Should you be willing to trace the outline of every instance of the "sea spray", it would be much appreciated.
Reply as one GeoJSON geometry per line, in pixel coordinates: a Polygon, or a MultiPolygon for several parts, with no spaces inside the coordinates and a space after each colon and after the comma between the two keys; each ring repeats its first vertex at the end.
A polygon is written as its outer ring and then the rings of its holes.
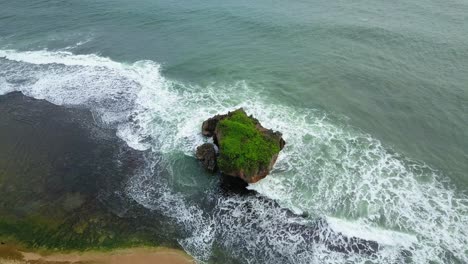
{"type": "Polygon", "coordinates": [[[153,150],[154,156],[149,157],[148,168],[131,179],[128,185],[128,195],[146,207],[163,212],[187,229],[188,234],[179,241],[185,249],[201,261],[209,260],[213,245],[220,247],[242,261],[274,262],[307,263],[342,263],[346,261],[357,262],[392,263],[402,261],[401,252],[408,251],[405,259],[417,263],[467,261],[468,198],[452,189],[450,184],[427,165],[409,159],[382,145],[378,140],[319,111],[286,106],[266,101],[244,81],[230,86],[199,87],[168,80],[161,75],[159,65],[151,60],[125,64],[95,55],[77,55],[61,51],[30,51],[0,50],[0,91],[4,93],[15,90],[36,98],[45,99],[56,104],[91,108],[103,125],[116,126],[119,134],[132,148],[153,150]],[[263,181],[250,187],[296,212],[310,215],[307,220],[283,216],[277,208],[252,197],[227,197],[211,192],[212,209],[206,211],[195,202],[188,200],[183,193],[171,189],[170,180],[184,177],[176,174],[171,162],[174,153],[182,153],[189,157],[193,155],[195,147],[204,141],[199,132],[200,123],[210,115],[242,107],[267,126],[283,132],[287,145],[271,175],[263,181]],[[382,244],[382,249],[374,256],[333,252],[322,244],[310,244],[284,229],[283,223],[289,221],[314,223],[317,218],[329,219],[333,228],[346,233],[347,220],[375,233],[372,238],[382,244]],[[252,215],[240,209],[247,202],[255,209],[252,215]],[[246,221],[259,226],[259,229],[247,229],[246,221]],[[388,237],[399,237],[390,242],[388,237]],[[238,244],[240,238],[245,244],[238,244]]]}

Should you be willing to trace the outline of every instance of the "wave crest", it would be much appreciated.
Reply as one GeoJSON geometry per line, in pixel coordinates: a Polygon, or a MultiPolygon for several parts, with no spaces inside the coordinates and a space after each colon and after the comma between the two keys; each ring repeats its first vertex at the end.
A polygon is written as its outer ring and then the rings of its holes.
{"type": "Polygon", "coordinates": [[[95,55],[75,55],[69,52],[0,50],[0,93],[20,91],[27,95],[61,105],[89,107],[100,124],[116,127],[118,135],[135,149],[153,150],[147,171],[130,179],[128,194],[146,207],[164,212],[190,231],[186,238],[181,238],[180,243],[190,253],[201,260],[209,260],[214,243],[232,250],[238,259],[267,261],[279,251],[286,261],[298,263],[340,263],[344,261],[390,263],[400,260],[402,248],[411,252],[409,259],[417,263],[453,261],[467,262],[468,227],[468,198],[454,191],[441,175],[422,163],[412,161],[384,147],[378,140],[318,111],[285,106],[268,102],[244,82],[223,86],[200,87],[168,80],[161,75],[159,64],[152,61],[140,61],[128,64],[95,55]],[[384,246],[377,256],[349,255],[333,252],[319,244],[312,246],[286,230],[281,229],[279,223],[286,221],[297,221],[276,212],[277,208],[268,204],[258,204],[258,198],[226,197],[211,194],[214,201],[213,210],[207,213],[195,202],[189,201],[183,194],[172,189],[168,179],[183,178],[173,166],[174,152],[192,156],[195,147],[206,140],[199,133],[201,121],[216,113],[228,111],[242,106],[266,126],[283,132],[287,144],[272,174],[262,181],[249,187],[263,195],[276,200],[282,205],[298,213],[307,212],[312,218],[323,217],[335,229],[346,234],[371,237],[384,246]],[[236,210],[246,203],[254,204],[258,214],[244,220],[265,226],[260,233],[245,235],[236,210]],[[265,248],[246,247],[256,245],[262,238],[265,248]],[[245,245],[238,245],[237,239],[244,239],[245,245]],[[226,236],[221,244],[219,234],[226,236]],[[351,224],[362,229],[350,228],[351,224]],[[163,171],[151,171],[156,167],[163,171]]]}

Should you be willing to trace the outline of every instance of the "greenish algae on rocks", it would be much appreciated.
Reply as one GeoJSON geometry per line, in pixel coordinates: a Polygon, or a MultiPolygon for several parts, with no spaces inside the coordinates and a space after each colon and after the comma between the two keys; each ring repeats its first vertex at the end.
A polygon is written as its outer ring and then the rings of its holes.
{"type": "Polygon", "coordinates": [[[130,247],[153,246],[179,247],[176,240],[180,232],[162,216],[143,207],[125,195],[125,187],[128,177],[132,176],[140,166],[144,165],[144,153],[133,150],[117,137],[114,130],[100,127],[95,122],[90,112],[82,109],[69,109],[51,104],[45,101],[32,99],[19,93],[11,93],[0,97],[0,168],[0,243],[13,243],[32,250],[48,250],[61,251],[98,249],[105,250],[130,247]]]}

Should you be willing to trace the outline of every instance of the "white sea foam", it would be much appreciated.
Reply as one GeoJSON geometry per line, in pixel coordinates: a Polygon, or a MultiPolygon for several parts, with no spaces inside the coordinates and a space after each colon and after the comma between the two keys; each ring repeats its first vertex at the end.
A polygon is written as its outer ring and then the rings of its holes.
{"type": "MultiPolygon", "coordinates": [[[[349,219],[366,228],[385,228],[413,235],[412,236],[398,235],[398,240],[405,246],[413,245],[412,259],[419,263],[426,263],[432,260],[443,262],[450,261],[447,255],[452,255],[462,261],[466,261],[467,245],[468,202],[467,197],[457,193],[434,171],[427,166],[407,159],[384,148],[381,143],[370,136],[346,126],[341,126],[326,119],[311,115],[312,113],[296,113],[287,117],[280,116],[264,120],[272,126],[284,132],[289,146],[285,149],[283,158],[278,162],[277,170],[273,175],[258,183],[250,186],[253,190],[276,199],[284,206],[291,207],[298,211],[306,211],[318,216],[331,216],[349,219]]],[[[388,244],[389,240],[388,234],[373,229],[374,233],[371,238],[382,244],[388,244]]],[[[341,221],[333,221],[335,229],[351,230],[341,221]]],[[[262,116],[262,109],[253,109],[253,115],[262,116]]],[[[276,109],[276,111],[290,113],[292,109],[276,109]]],[[[366,236],[365,232],[359,232],[355,229],[354,235],[366,236]]],[[[390,262],[392,254],[384,262],[390,262]]]]}
{"type": "Polygon", "coordinates": [[[68,66],[79,66],[102,67],[117,69],[122,69],[127,67],[123,64],[113,61],[108,58],[98,56],[94,54],[84,55],[75,55],[70,52],[66,51],[62,51],[50,52],[45,50],[37,51],[30,51],[18,52],[15,50],[0,50],[0,57],[4,57],[9,60],[34,64],[38,65],[55,64],[60,64],[68,66]]]}
{"type": "Polygon", "coordinates": [[[379,228],[372,227],[363,222],[355,221],[347,221],[342,219],[331,217],[327,217],[327,222],[332,230],[339,232],[349,237],[357,237],[372,241],[378,241],[383,246],[398,246],[404,248],[410,248],[414,244],[418,242],[417,238],[413,235],[379,228]]]}
{"type": "Polygon", "coordinates": [[[69,52],[0,50],[0,93],[18,90],[32,97],[44,99],[56,104],[85,106],[90,108],[104,124],[117,126],[119,136],[136,149],[149,149],[158,154],[149,159],[149,168],[157,168],[161,171],[145,171],[130,180],[128,191],[135,200],[149,208],[162,211],[190,230],[190,235],[180,240],[182,246],[201,261],[209,259],[213,243],[230,250],[233,255],[245,261],[261,262],[277,260],[294,263],[333,263],[354,262],[393,263],[402,261],[401,250],[411,251],[410,259],[416,263],[426,263],[430,261],[449,262],[456,258],[462,262],[468,262],[468,198],[450,188],[437,173],[424,164],[414,162],[383,147],[379,141],[317,111],[267,103],[244,82],[226,86],[198,87],[170,81],[161,76],[158,64],[149,60],[128,64],[117,62],[95,55],[75,55],[69,52]],[[287,143],[272,174],[260,182],[249,187],[298,213],[307,212],[312,217],[327,219],[331,229],[348,235],[361,237],[378,241],[382,246],[376,256],[337,253],[329,250],[325,245],[304,240],[299,233],[286,229],[284,223],[302,221],[286,215],[281,209],[256,197],[229,197],[215,196],[216,201],[212,215],[207,215],[199,207],[172,190],[168,181],[173,173],[171,159],[173,153],[181,152],[192,156],[195,147],[205,140],[199,133],[201,121],[216,113],[231,110],[241,106],[255,116],[267,127],[282,131],[287,143]]]}

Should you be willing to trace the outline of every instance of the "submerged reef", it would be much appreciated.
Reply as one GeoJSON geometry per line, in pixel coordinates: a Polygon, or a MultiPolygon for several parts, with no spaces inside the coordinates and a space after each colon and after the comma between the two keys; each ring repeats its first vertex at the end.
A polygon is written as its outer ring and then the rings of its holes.
{"type": "Polygon", "coordinates": [[[17,92],[0,96],[0,242],[19,244],[27,248],[36,249],[67,250],[110,249],[123,247],[150,246],[158,245],[172,247],[179,247],[175,238],[178,231],[165,222],[163,217],[143,207],[125,194],[125,186],[128,178],[138,172],[145,162],[145,153],[132,149],[116,136],[115,130],[98,125],[89,110],[78,108],[69,108],[58,106],[42,100],[33,99],[17,92]]]}
{"type": "Polygon", "coordinates": [[[202,163],[205,168],[210,171],[216,171],[217,168],[223,174],[240,178],[248,183],[254,183],[264,178],[268,175],[276,161],[279,153],[283,148],[285,144],[281,133],[263,127],[257,119],[247,115],[244,110],[241,108],[224,115],[217,115],[203,122],[202,127],[202,135],[209,137],[213,137],[214,144],[206,143],[197,148],[197,157],[202,163]],[[216,148],[218,151],[218,155],[214,155],[216,148]]]}

